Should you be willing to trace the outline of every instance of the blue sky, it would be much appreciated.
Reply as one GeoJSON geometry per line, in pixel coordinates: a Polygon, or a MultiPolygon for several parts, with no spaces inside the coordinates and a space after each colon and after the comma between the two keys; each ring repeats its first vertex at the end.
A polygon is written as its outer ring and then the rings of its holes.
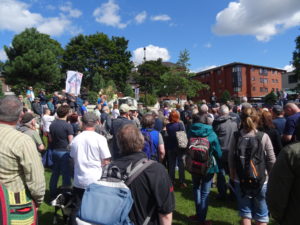
{"type": "Polygon", "coordinates": [[[109,36],[124,36],[129,42],[129,49],[133,55],[132,60],[139,64],[142,60],[145,46],[147,60],[161,58],[165,61],[177,62],[180,51],[187,49],[190,53],[190,69],[195,72],[233,62],[240,62],[291,70],[292,53],[295,49],[295,38],[300,35],[299,29],[300,21],[300,0],[238,0],[234,1],[226,0],[144,0],[76,0],[72,1],[58,0],[0,0],[0,60],[5,60],[6,56],[3,50],[4,45],[10,45],[15,34],[19,33],[27,27],[36,27],[39,31],[50,35],[64,46],[69,42],[70,38],[80,33],[87,34],[93,34],[101,31],[109,36]]]}

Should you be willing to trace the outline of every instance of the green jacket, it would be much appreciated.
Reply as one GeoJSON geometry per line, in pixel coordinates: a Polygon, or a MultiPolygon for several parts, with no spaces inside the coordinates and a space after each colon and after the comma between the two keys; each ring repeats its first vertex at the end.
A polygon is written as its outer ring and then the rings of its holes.
{"type": "Polygon", "coordinates": [[[211,125],[204,124],[200,123],[193,123],[188,133],[188,137],[207,137],[210,144],[210,155],[214,156],[215,159],[214,162],[210,168],[209,167],[208,173],[217,173],[219,172],[219,168],[217,162],[221,159],[222,153],[218,138],[211,125]]]}
{"type": "Polygon", "coordinates": [[[286,146],[281,152],[280,152],[276,162],[273,167],[270,174],[268,183],[267,194],[267,201],[270,212],[272,217],[276,220],[282,225],[294,225],[299,224],[300,204],[300,142],[286,146]]]}

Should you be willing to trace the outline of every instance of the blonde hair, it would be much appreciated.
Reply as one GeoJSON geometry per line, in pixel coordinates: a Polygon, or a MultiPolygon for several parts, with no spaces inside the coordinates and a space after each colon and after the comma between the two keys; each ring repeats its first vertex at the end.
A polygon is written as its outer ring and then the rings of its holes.
{"type": "Polygon", "coordinates": [[[253,108],[244,108],[242,111],[241,117],[242,123],[242,128],[249,132],[256,129],[259,121],[259,117],[256,110],[253,108]]]}

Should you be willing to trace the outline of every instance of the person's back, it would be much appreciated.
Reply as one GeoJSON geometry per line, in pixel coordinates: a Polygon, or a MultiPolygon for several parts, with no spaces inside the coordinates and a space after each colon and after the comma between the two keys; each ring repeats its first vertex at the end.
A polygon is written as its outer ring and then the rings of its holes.
{"type": "Polygon", "coordinates": [[[299,218],[300,206],[299,208],[300,194],[300,143],[296,142],[287,146],[283,148],[277,159],[277,160],[272,169],[269,179],[268,183],[267,196],[267,201],[270,212],[272,216],[276,221],[282,225],[293,225],[298,224],[299,218]]]}
{"type": "Polygon", "coordinates": [[[13,96],[6,96],[0,99],[0,179],[0,184],[4,186],[8,191],[7,200],[9,205],[6,207],[13,207],[16,212],[20,211],[23,213],[17,214],[9,210],[7,213],[8,225],[13,221],[19,224],[23,224],[27,223],[34,224],[36,223],[35,209],[42,203],[45,192],[45,180],[43,166],[35,145],[31,138],[27,135],[23,134],[15,129],[15,126],[21,114],[22,108],[21,102],[13,96]],[[24,212],[22,204],[26,204],[29,211],[24,212]]]}
{"type": "Polygon", "coordinates": [[[120,150],[117,143],[117,135],[120,129],[125,125],[131,123],[133,124],[133,121],[129,120],[129,106],[126,104],[122,104],[120,107],[120,113],[121,115],[116,119],[112,120],[112,126],[110,132],[113,136],[113,141],[112,158],[114,159],[118,159],[116,158],[120,157],[120,150]]]}
{"type": "MultiPolygon", "coordinates": [[[[130,214],[130,219],[136,224],[143,224],[147,216],[151,217],[149,224],[156,225],[164,225],[171,224],[172,220],[172,212],[175,207],[174,197],[172,184],[164,167],[159,163],[154,163],[144,170],[129,186],[134,202],[130,214]],[[149,211],[153,211],[151,215],[149,211]]],[[[142,159],[146,158],[146,154],[140,151],[143,146],[144,141],[142,135],[136,126],[132,124],[128,124],[123,126],[118,135],[120,140],[121,156],[120,158],[112,162],[112,166],[115,165],[120,168],[122,174],[126,173],[126,169],[131,163],[134,164],[142,159]]]]}

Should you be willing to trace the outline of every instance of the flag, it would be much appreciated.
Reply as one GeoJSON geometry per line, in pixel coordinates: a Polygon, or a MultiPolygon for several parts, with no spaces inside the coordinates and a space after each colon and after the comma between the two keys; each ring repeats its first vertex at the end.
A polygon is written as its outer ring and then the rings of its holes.
{"type": "Polygon", "coordinates": [[[83,74],[76,71],[67,71],[66,88],[66,92],[70,94],[72,93],[76,96],[78,96],[80,93],[81,83],[83,75],[83,74]]]}

